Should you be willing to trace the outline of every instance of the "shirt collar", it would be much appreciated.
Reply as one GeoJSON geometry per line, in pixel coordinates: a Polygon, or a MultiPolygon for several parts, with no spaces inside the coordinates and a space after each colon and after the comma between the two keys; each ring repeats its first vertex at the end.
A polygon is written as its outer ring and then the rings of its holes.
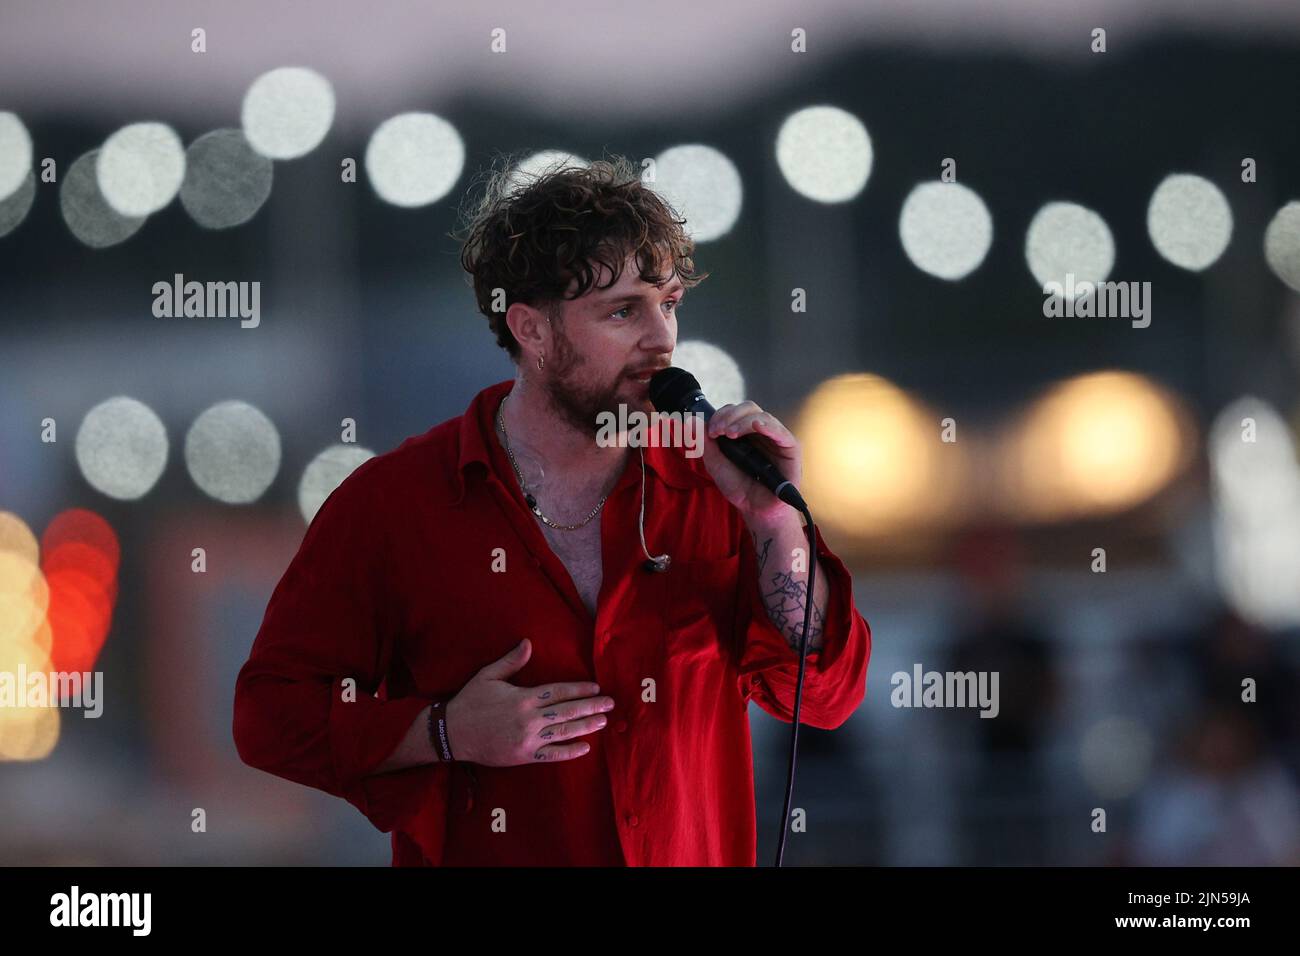
{"type": "MultiPolygon", "coordinates": [[[[515,380],[508,379],[489,386],[474,396],[459,423],[459,446],[457,503],[462,500],[471,481],[485,477],[493,469],[490,443],[497,444],[493,434],[496,427],[495,416],[502,398],[512,390],[515,380]]],[[[688,460],[683,449],[652,445],[645,448],[646,467],[667,485],[681,489],[687,489],[709,484],[711,479],[703,468],[702,457],[697,471],[688,460]]]]}

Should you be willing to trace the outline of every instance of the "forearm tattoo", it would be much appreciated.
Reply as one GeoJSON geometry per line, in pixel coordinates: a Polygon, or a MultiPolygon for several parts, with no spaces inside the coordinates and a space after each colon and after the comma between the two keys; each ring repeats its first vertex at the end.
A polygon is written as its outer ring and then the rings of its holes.
{"type": "MultiPolygon", "coordinates": [[[[754,539],[758,565],[760,593],[769,618],[785,637],[792,650],[800,651],[803,623],[808,601],[808,590],[806,580],[800,581],[793,574],[777,567],[767,574],[767,566],[773,542],[771,536],[760,542],[755,534],[754,539]]],[[[814,603],[808,634],[808,653],[819,650],[824,627],[824,607],[814,603]]]]}

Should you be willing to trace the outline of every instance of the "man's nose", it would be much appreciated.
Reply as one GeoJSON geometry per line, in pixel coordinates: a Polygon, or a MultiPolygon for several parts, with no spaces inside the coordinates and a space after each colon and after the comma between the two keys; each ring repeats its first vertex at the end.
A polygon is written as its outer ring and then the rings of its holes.
{"type": "Polygon", "coordinates": [[[654,329],[641,344],[644,350],[658,354],[671,354],[675,347],[676,341],[676,326],[674,321],[667,320],[662,323],[655,324],[654,329]]]}

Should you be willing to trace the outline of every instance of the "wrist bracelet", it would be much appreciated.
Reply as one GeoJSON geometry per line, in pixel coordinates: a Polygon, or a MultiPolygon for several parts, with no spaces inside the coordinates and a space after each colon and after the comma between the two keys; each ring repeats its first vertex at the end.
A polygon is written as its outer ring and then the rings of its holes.
{"type": "Polygon", "coordinates": [[[450,762],[454,760],[450,746],[446,723],[446,701],[433,701],[430,707],[428,721],[428,730],[430,739],[435,749],[441,756],[441,761],[450,762]]]}

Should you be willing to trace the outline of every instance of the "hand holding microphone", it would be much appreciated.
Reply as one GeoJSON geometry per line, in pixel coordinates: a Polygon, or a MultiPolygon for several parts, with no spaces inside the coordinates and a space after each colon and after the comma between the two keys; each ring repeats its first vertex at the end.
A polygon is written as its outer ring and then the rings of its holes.
{"type": "Polygon", "coordinates": [[[707,424],[707,436],[703,451],[704,464],[723,496],[742,513],[748,522],[761,523],[782,518],[788,505],[800,509],[806,507],[796,487],[802,476],[802,454],[798,440],[779,420],[750,400],[716,409],[706,400],[695,376],[679,368],[669,367],[655,374],[649,383],[649,395],[657,410],[666,413],[701,414],[707,424]]]}

